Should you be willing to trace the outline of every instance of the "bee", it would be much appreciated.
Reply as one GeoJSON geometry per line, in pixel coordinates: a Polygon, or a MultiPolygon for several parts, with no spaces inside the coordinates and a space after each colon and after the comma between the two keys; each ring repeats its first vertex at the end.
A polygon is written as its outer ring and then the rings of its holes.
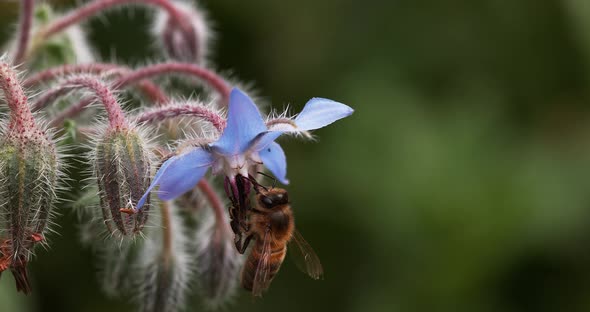
{"type": "Polygon", "coordinates": [[[323,274],[323,269],[319,259],[309,244],[304,240],[302,236],[295,228],[294,217],[289,201],[288,193],[285,189],[272,187],[267,188],[257,183],[253,178],[247,178],[253,183],[256,194],[256,203],[248,212],[248,230],[244,233],[246,237],[242,246],[238,246],[240,253],[244,253],[250,241],[254,238],[254,244],[243,268],[241,279],[242,286],[247,290],[251,291],[254,296],[260,296],[269,286],[284,260],[287,250],[287,244],[299,269],[314,279],[320,279],[323,274]]]}

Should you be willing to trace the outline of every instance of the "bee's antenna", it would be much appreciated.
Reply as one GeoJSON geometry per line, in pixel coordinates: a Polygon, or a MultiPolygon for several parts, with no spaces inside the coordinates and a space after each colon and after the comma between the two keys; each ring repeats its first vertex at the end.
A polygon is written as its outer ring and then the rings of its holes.
{"type": "Polygon", "coordinates": [[[258,171],[257,173],[262,175],[272,180],[273,181],[272,188],[275,188],[277,179],[263,172],[258,171]]]}

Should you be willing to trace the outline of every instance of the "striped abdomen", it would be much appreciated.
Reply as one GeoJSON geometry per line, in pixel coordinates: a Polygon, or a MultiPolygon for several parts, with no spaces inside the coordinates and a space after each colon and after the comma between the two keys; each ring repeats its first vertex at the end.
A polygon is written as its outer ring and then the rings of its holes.
{"type": "MultiPolygon", "coordinates": [[[[256,243],[247,259],[242,272],[242,285],[246,290],[252,291],[254,287],[254,281],[259,263],[262,257],[263,243],[257,240],[256,243]]],[[[271,243],[271,253],[268,264],[265,281],[262,281],[261,290],[265,290],[279,270],[282,263],[285,257],[287,248],[285,244],[279,244],[271,243]]],[[[264,274],[262,272],[258,274],[264,274]]]]}

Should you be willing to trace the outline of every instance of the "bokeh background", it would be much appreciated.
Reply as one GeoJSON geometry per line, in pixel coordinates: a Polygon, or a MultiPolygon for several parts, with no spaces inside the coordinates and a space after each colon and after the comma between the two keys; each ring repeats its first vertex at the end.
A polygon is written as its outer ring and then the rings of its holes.
{"type": "MultiPolygon", "coordinates": [[[[217,37],[212,58],[216,68],[233,71],[235,77],[250,83],[277,108],[289,103],[297,112],[310,97],[319,96],[337,100],[356,108],[353,116],[316,132],[320,141],[312,143],[283,139],[289,165],[290,192],[299,228],[318,253],[326,270],[325,280],[314,283],[287,261],[264,299],[255,301],[244,291],[222,310],[229,311],[555,311],[590,311],[590,2],[583,0],[471,0],[257,1],[199,1],[213,22],[217,37]]],[[[34,293],[28,297],[15,293],[11,276],[6,272],[0,282],[0,311],[128,311],[134,308],[123,300],[108,299],[99,291],[92,252],[79,244],[75,215],[64,208],[60,220],[61,227],[50,251],[39,250],[31,271],[34,293]]],[[[119,10],[85,24],[94,49],[105,58],[136,64],[148,63],[152,47],[146,30],[151,17],[143,10],[119,10]]],[[[17,17],[18,3],[4,0],[0,2],[0,33],[5,39],[17,17]]],[[[190,311],[205,310],[196,298],[189,307],[190,311]]],[[[51,1],[65,8],[71,1],[51,1]]]]}

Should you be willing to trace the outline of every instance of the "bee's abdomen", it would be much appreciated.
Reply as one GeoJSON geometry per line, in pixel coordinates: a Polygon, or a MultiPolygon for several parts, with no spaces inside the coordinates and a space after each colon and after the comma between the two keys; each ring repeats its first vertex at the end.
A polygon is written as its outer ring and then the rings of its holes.
{"type": "MultiPolygon", "coordinates": [[[[247,290],[251,291],[254,286],[254,281],[257,269],[262,257],[262,244],[256,244],[247,259],[242,272],[242,286],[247,290]]],[[[267,278],[267,285],[271,281],[279,270],[286,254],[286,245],[280,246],[273,246],[272,252],[269,261],[269,268],[267,278]]]]}

